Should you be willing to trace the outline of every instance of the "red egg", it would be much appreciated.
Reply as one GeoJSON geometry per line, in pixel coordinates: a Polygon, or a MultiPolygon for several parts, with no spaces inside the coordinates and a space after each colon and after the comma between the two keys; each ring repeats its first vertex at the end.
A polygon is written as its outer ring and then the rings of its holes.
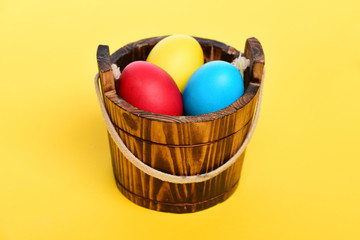
{"type": "Polygon", "coordinates": [[[182,96],[175,82],[167,72],[159,67],[151,63],[143,61],[136,61],[127,65],[122,72],[119,80],[118,91],[119,96],[134,106],[140,109],[158,114],[178,116],[182,115],[183,109],[182,96]]]}

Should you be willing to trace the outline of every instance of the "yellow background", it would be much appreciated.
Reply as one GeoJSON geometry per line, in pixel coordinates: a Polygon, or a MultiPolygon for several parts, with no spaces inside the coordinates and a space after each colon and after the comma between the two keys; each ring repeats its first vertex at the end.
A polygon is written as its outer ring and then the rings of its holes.
{"type": "Polygon", "coordinates": [[[44,0],[24,1],[1,0],[0,5],[0,66],[1,70],[0,101],[0,239],[247,239],[360,239],[360,105],[360,34],[359,1],[350,0],[256,1],[203,1],[185,0],[173,2],[168,0],[156,1],[48,1],[44,0]],[[218,40],[243,50],[246,38],[254,36],[260,40],[265,51],[266,65],[265,91],[259,124],[247,151],[240,185],[234,195],[225,202],[202,212],[180,215],[156,212],[139,207],[123,197],[116,187],[112,173],[109,148],[106,131],[94,90],[93,77],[97,70],[96,51],[98,44],[108,44],[112,52],[126,44],[143,38],[178,33],[186,34],[218,40]]]}

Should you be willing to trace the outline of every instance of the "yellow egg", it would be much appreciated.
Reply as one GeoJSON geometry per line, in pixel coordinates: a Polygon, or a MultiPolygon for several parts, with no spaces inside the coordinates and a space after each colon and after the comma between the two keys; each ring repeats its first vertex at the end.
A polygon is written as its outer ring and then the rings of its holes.
{"type": "Polygon", "coordinates": [[[146,61],[150,62],[160,67],[164,70],[169,73],[176,83],[181,93],[183,92],[186,83],[189,78],[198,68],[204,64],[204,57],[202,49],[200,45],[196,39],[190,36],[184,35],[173,35],[163,39],[156,44],[151,51],[148,56],[146,61]]]}

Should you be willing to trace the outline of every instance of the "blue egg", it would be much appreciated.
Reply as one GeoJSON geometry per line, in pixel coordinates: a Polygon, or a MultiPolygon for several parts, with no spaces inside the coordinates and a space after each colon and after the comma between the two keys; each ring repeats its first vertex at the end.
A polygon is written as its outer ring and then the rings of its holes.
{"type": "Polygon", "coordinates": [[[183,94],[183,101],[184,111],[186,115],[199,115],[214,112],[222,109],[232,104],[233,103],[244,94],[244,86],[243,79],[238,69],[228,62],[218,60],[209,62],[203,65],[194,72],[186,83],[183,94]]]}

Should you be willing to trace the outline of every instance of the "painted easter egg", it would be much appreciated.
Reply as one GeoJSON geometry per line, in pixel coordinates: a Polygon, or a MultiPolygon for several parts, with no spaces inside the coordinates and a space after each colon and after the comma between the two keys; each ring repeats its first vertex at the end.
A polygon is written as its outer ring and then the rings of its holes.
{"type": "Polygon", "coordinates": [[[172,35],[161,40],[154,46],[147,57],[146,61],[150,62],[160,67],[170,74],[176,83],[180,91],[183,92],[184,87],[186,83],[189,78],[195,71],[199,67],[204,64],[204,57],[202,49],[200,45],[196,39],[190,36],[184,35],[172,35]]]}
{"type": "Polygon", "coordinates": [[[238,69],[230,63],[223,61],[212,61],[203,65],[192,74],[187,83],[184,89],[183,95],[184,113],[187,115],[199,115],[214,112],[222,109],[230,105],[243,95],[244,91],[244,86],[243,79],[238,69]]]}
{"type": "Polygon", "coordinates": [[[119,81],[117,90],[120,97],[134,106],[140,109],[158,114],[178,116],[182,115],[183,110],[182,97],[180,92],[176,84],[170,75],[165,71],[159,67],[151,63],[143,61],[136,61],[127,65],[122,72],[119,81]]]}

